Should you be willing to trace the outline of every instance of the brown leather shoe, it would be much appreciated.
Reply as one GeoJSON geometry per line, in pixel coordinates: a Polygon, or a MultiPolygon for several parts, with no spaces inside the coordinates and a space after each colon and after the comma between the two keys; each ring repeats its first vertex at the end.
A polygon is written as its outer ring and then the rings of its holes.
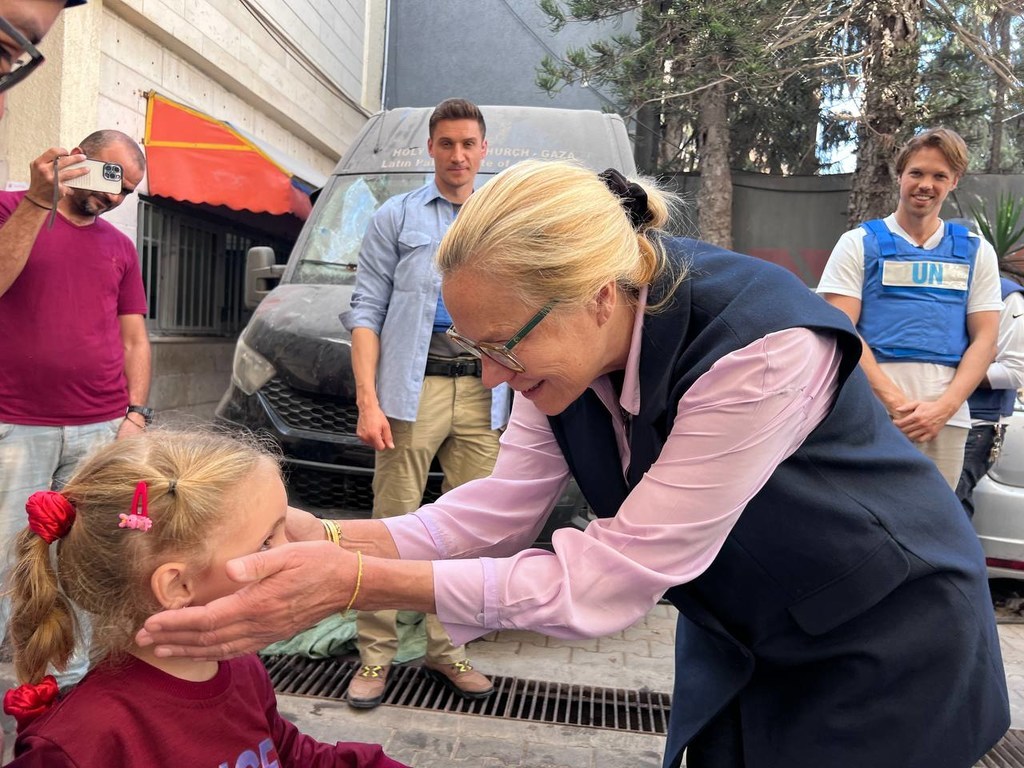
{"type": "Polygon", "coordinates": [[[349,705],[355,708],[370,709],[379,705],[384,697],[388,673],[390,668],[388,665],[363,665],[350,681],[346,697],[349,705]]]}
{"type": "Polygon", "coordinates": [[[494,690],[492,683],[488,678],[474,669],[466,658],[451,664],[446,664],[425,660],[423,666],[425,672],[429,676],[445,685],[459,696],[469,699],[483,699],[493,694],[494,690]]]}

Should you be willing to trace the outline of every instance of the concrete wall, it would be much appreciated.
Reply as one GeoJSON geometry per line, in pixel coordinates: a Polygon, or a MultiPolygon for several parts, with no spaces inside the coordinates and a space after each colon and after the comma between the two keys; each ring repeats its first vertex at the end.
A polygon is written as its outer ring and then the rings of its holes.
{"type": "MultiPolygon", "coordinates": [[[[840,235],[847,230],[847,209],[851,178],[849,174],[814,177],[779,177],[748,173],[734,172],[733,225],[734,250],[763,258],[789,268],[809,285],[816,285],[829,255],[840,235]]],[[[973,174],[964,178],[957,189],[947,199],[942,212],[943,218],[970,217],[970,204],[985,200],[991,212],[1001,191],[1024,199],[1024,175],[973,174]]],[[[680,192],[685,203],[682,215],[678,217],[675,230],[697,238],[695,201],[700,182],[699,174],[680,174],[669,179],[669,185],[680,192]]]]}
{"type": "MultiPolygon", "coordinates": [[[[72,149],[79,140],[97,128],[118,128],[141,142],[145,130],[146,92],[152,90],[229,122],[324,174],[328,175],[369,114],[380,109],[386,0],[93,0],[62,15],[40,47],[47,59],[43,67],[8,95],[8,113],[0,125],[0,188],[7,182],[27,182],[29,163],[51,145],[72,149]]],[[[208,417],[228,384],[234,340],[154,339],[154,377],[151,404],[160,409],[177,409],[208,417]]],[[[135,241],[137,233],[137,197],[132,197],[106,217],[135,241]]],[[[148,192],[144,181],[138,191],[148,192]]]]}
{"type": "Polygon", "coordinates": [[[385,101],[387,108],[432,106],[449,97],[463,97],[480,104],[598,109],[615,104],[611,89],[569,86],[552,98],[535,86],[536,70],[545,55],[563,56],[568,47],[583,48],[589,41],[631,31],[631,18],[600,23],[571,23],[555,36],[535,0],[390,0],[390,16],[385,101]]]}
{"type": "Polygon", "coordinates": [[[163,422],[188,416],[204,419],[212,418],[217,403],[229,385],[235,343],[234,339],[204,339],[200,338],[180,339],[154,338],[152,344],[154,370],[160,373],[154,377],[150,402],[159,412],[163,422]]]}
{"type": "Polygon", "coordinates": [[[382,32],[375,34],[367,47],[362,44],[370,21],[381,23],[383,0],[367,0],[356,7],[348,0],[293,2],[238,0],[95,0],[64,15],[41,46],[48,60],[29,82],[9,94],[9,114],[0,127],[0,152],[7,160],[11,180],[25,180],[28,162],[51,144],[69,147],[97,127],[115,127],[141,140],[144,130],[145,92],[152,89],[238,126],[306,164],[328,173],[368,116],[380,106],[379,94],[363,87],[364,75],[370,72],[375,89],[379,85],[383,54],[382,32]],[[269,33],[257,16],[273,28],[269,33]]]}
{"type": "Polygon", "coordinates": [[[77,141],[96,129],[100,63],[99,49],[94,42],[100,38],[103,15],[103,3],[99,2],[75,8],[59,17],[40,47],[46,58],[45,62],[30,78],[7,94],[7,110],[0,125],[0,156],[4,161],[0,187],[9,180],[27,182],[29,163],[51,146],[72,148],[77,141]]]}

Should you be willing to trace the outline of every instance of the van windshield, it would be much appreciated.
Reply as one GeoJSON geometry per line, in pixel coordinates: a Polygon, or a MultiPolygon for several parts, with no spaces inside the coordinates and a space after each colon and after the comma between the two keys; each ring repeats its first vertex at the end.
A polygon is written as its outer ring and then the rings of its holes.
{"type": "Polygon", "coordinates": [[[314,218],[303,243],[290,282],[316,284],[351,283],[363,236],[372,215],[382,203],[390,197],[416,189],[428,182],[432,174],[415,173],[344,176],[334,176],[321,194],[314,211],[314,218]]]}

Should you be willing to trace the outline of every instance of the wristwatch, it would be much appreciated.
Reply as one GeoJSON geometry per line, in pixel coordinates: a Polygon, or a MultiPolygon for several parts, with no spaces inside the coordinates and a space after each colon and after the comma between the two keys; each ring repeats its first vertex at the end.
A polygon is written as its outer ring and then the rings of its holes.
{"type": "Polygon", "coordinates": [[[143,417],[144,422],[147,426],[151,424],[153,419],[154,411],[152,408],[145,406],[132,404],[127,407],[126,414],[136,413],[139,414],[143,417]]]}

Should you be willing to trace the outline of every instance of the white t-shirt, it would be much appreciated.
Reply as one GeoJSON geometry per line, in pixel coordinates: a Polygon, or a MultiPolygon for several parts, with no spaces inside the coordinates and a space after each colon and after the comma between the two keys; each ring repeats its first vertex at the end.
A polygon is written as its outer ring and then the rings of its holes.
{"type": "MultiPolygon", "coordinates": [[[[1018,390],[1024,387],[1024,316],[1024,294],[1014,291],[1004,301],[1004,307],[1000,314],[996,359],[989,365],[986,376],[992,389],[1009,389],[1018,390]]],[[[992,422],[974,418],[972,424],[987,424],[992,422]]],[[[1005,421],[1008,417],[1004,417],[999,421],[1005,421]]]]}
{"type": "MultiPolygon", "coordinates": [[[[827,262],[816,290],[819,294],[832,293],[862,300],[864,273],[864,227],[859,227],[842,234],[827,262]]],[[[886,362],[879,364],[883,371],[910,399],[931,401],[941,396],[955,375],[955,368],[933,363],[909,362],[886,362]]],[[[983,311],[999,311],[1002,306],[997,257],[991,244],[981,238],[968,291],[967,314],[983,311]]],[[[955,415],[946,423],[950,426],[970,428],[971,422],[968,405],[964,403],[955,415]]],[[[891,214],[883,220],[892,233],[912,243],[914,239],[897,224],[895,215],[891,214]]],[[[944,222],[940,221],[935,233],[926,240],[922,247],[927,250],[937,248],[944,234],[944,222]]]]}

